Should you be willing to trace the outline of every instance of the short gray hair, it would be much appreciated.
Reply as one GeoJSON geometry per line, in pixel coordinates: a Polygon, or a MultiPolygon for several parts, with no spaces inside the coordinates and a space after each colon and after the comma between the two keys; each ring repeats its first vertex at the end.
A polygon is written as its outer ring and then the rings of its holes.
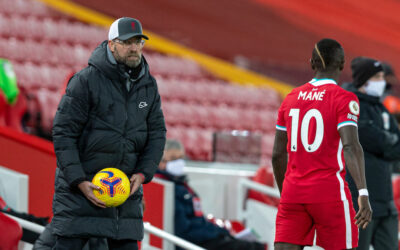
{"type": "Polygon", "coordinates": [[[180,141],[173,139],[167,139],[166,142],[164,150],[165,151],[173,149],[181,150],[185,151],[184,150],[183,144],[180,141]]]}

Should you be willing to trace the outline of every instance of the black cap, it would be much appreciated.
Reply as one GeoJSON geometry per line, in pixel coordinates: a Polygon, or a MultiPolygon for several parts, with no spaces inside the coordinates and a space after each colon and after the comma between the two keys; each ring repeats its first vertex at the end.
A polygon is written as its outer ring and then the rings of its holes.
{"type": "Polygon", "coordinates": [[[385,76],[391,75],[395,76],[395,74],[393,68],[390,64],[386,62],[382,62],[382,65],[385,76]]]}
{"type": "Polygon", "coordinates": [[[117,38],[120,40],[125,40],[129,39],[133,37],[139,36],[147,40],[149,40],[147,36],[143,34],[141,23],[137,20],[133,18],[127,17],[122,17],[113,22],[109,29],[108,40],[115,40],[113,39],[117,38]]]}
{"type": "Polygon", "coordinates": [[[353,83],[356,88],[359,88],[365,84],[368,80],[369,79],[377,73],[384,70],[383,69],[382,64],[378,61],[374,59],[366,57],[357,57],[352,60],[351,65],[353,81],[353,83]]]}

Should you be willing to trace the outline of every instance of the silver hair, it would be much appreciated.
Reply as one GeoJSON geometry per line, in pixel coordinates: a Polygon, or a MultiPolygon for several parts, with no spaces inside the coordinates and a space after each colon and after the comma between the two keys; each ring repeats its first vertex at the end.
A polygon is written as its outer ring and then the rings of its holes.
{"type": "Polygon", "coordinates": [[[173,149],[182,150],[184,151],[184,148],[181,142],[177,140],[173,139],[167,139],[166,142],[164,150],[165,151],[173,149]]]}

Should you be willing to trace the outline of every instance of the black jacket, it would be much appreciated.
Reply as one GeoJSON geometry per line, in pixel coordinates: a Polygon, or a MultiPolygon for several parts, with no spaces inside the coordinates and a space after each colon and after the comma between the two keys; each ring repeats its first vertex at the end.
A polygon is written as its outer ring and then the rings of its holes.
{"type": "MultiPolygon", "coordinates": [[[[400,141],[398,140],[400,133],[396,121],[389,113],[380,101],[379,98],[364,94],[354,89],[350,89],[356,94],[360,102],[360,116],[358,124],[359,139],[364,151],[366,177],[369,196],[374,218],[385,216],[392,214],[397,214],[393,199],[392,183],[391,179],[392,171],[392,163],[400,159],[400,141]]],[[[353,180],[347,171],[346,181],[347,179],[352,194],[354,207],[358,211],[358,191],[353,180]]]]}
{"type": "Polygon", "coordinates": [[[116,208],[98,208],[85,198],[81,192],[77,189],[76,184],[83,180],[91,180],[97,171],[107,167],[115,167],[126,173],[129,179],[133,173],[142,173],[145,177],[145,183],[151,181],[161,158],[165,143],[166,129],[156,82],[149,72],[148,66],[143,56],[141,72],[136,80],[130,78],[123,66],[117,64],[108,49],[106,40],[95,49],[90,58],[88,66],[73,76],[70,81],[66,90],[66,94],[61,99],[53,124],[53,136],[54,146],[57,158],[57,166],[55,184],[55,193],[53,201],[53,232],[58,235],[74,237],[84,236],[107,237],[118,239],[129,239],[140,240],[143,236],[142,209],[142,187],[122,205],[116,208]],[[127,82],[133,82],[129,92],[126,87],[127,82]]]}

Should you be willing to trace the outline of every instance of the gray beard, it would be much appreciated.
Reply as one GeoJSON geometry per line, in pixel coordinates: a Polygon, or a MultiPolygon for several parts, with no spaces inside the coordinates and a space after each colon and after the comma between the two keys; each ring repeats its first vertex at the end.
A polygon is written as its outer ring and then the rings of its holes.
{"type": "Polygon", "coordinates": [[[141,60],[141,58],[138,58],[140,59],[136,61],[132,61],[128,62],[126,59],[124,62],[121,63],[123,63],[129,67],[130,68],[136,68],[139,64],[140,66],[141,60]]]}
{"type": "Polygon", "coordinates": [[[115,60],[119,63],[124,64],[130,68],[136,68],[139,64],[140,66],[141,61],[141,57],[140,56],[139,60],[132,61],[128,61],[127,58],[121,58],[117,51],[115,50],[114,56],[115,60]]]}

